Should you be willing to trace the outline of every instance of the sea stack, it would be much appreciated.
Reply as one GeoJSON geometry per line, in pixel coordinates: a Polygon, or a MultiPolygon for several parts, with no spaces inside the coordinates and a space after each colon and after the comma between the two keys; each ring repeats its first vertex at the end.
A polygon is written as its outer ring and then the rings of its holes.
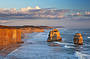
{"type": "Polygon", "coordinates": [[[82,45],[83,43],[83,38],[81,34],[82,33],[76,33],[74,36],[74,40],[73,38],[74,44],[82,45]]]}
{"type": "Polygon", "coordinates": [[[60,33],[57,29],[53,29],[53,30],[49,32],[49,36],[47,41],[49,42],[56,41],[60,41],[58,42],[62,41],[62,39],[60,35],[60,33]]]}

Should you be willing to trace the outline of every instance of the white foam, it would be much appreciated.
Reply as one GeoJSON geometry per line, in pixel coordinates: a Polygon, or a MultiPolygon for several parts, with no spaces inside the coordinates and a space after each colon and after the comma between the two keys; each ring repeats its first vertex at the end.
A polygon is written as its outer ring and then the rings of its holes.
{"type": "Polygon", "coordinates": [[[90,37],[88,37],[89,38],[90,40],[90,37]]]}
{"type": "Polygon", "coordinates": [[[80,59],[84,59],[84,57],[89,57],[86,59],[89,59],[90,55],[86,54],[76,51],[75,55],[80,59]]]}
{"type": "Polygon", "coordinates": [[[67,43],[59,42],[55,42],[53,43],[60,44],[69,45],[73,45],[75,44],[67,43]]]}
{"type": "Polygon", "coordinates": [[[74,48],[76,47],[66,45],[63,47],[68,48],[74,48]]]}

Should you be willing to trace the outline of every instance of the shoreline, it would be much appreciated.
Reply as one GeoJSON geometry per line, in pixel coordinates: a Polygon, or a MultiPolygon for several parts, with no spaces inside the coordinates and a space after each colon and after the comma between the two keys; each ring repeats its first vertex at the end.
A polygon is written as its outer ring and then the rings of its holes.
{"type": "Polygon", "coordinates": [[[14,45],[7,46],[7,47],[2,49],[0,52],[0,56],[6,57],[4,56],[6,56],[11,52],[20,47],[21,44],[12,44],[14,45]]]}

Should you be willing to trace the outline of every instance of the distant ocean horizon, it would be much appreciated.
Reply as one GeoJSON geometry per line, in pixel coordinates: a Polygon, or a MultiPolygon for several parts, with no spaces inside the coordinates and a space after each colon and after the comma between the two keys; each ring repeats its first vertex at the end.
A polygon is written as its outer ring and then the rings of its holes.
{"type": "Polygon", "coordinates": [[[78,28],[78,29],[82,28],[85,29],[83,28],[89,29],[90,27],[90,17],[65,17],[67,18],[57,19],[12,19],[4,20],[0,20],[0,25],[14,26],[18,26],[27,25],[40,26],[64,26],[66,28],[78,28]]]}

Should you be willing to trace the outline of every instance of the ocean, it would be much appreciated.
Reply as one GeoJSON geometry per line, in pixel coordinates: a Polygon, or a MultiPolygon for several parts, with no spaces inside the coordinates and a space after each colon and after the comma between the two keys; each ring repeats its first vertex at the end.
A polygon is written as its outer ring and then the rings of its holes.
{"type": "Polygon", "coordinates": [[[59,32],[60,31],[62,39],[62,42],[47,42],[48,35],[50,30],[45,30],[45,32],[36,33],[26,34],[28,35],[27,38],[23,39],[24,43],[25,44],[20,45],[22,46],[18,48],[7,55],[4,59],[89,59],[90,57],[90,29],[70,29],[62,28],[58,28],[59,32]],[[75,45],[73,44],[73,40],[75,33],[81,33],[83,37],[84,42],[83,45],[75,45]],[[49,44],[58,44],[58,46],[52,46],[49,44]]]}

